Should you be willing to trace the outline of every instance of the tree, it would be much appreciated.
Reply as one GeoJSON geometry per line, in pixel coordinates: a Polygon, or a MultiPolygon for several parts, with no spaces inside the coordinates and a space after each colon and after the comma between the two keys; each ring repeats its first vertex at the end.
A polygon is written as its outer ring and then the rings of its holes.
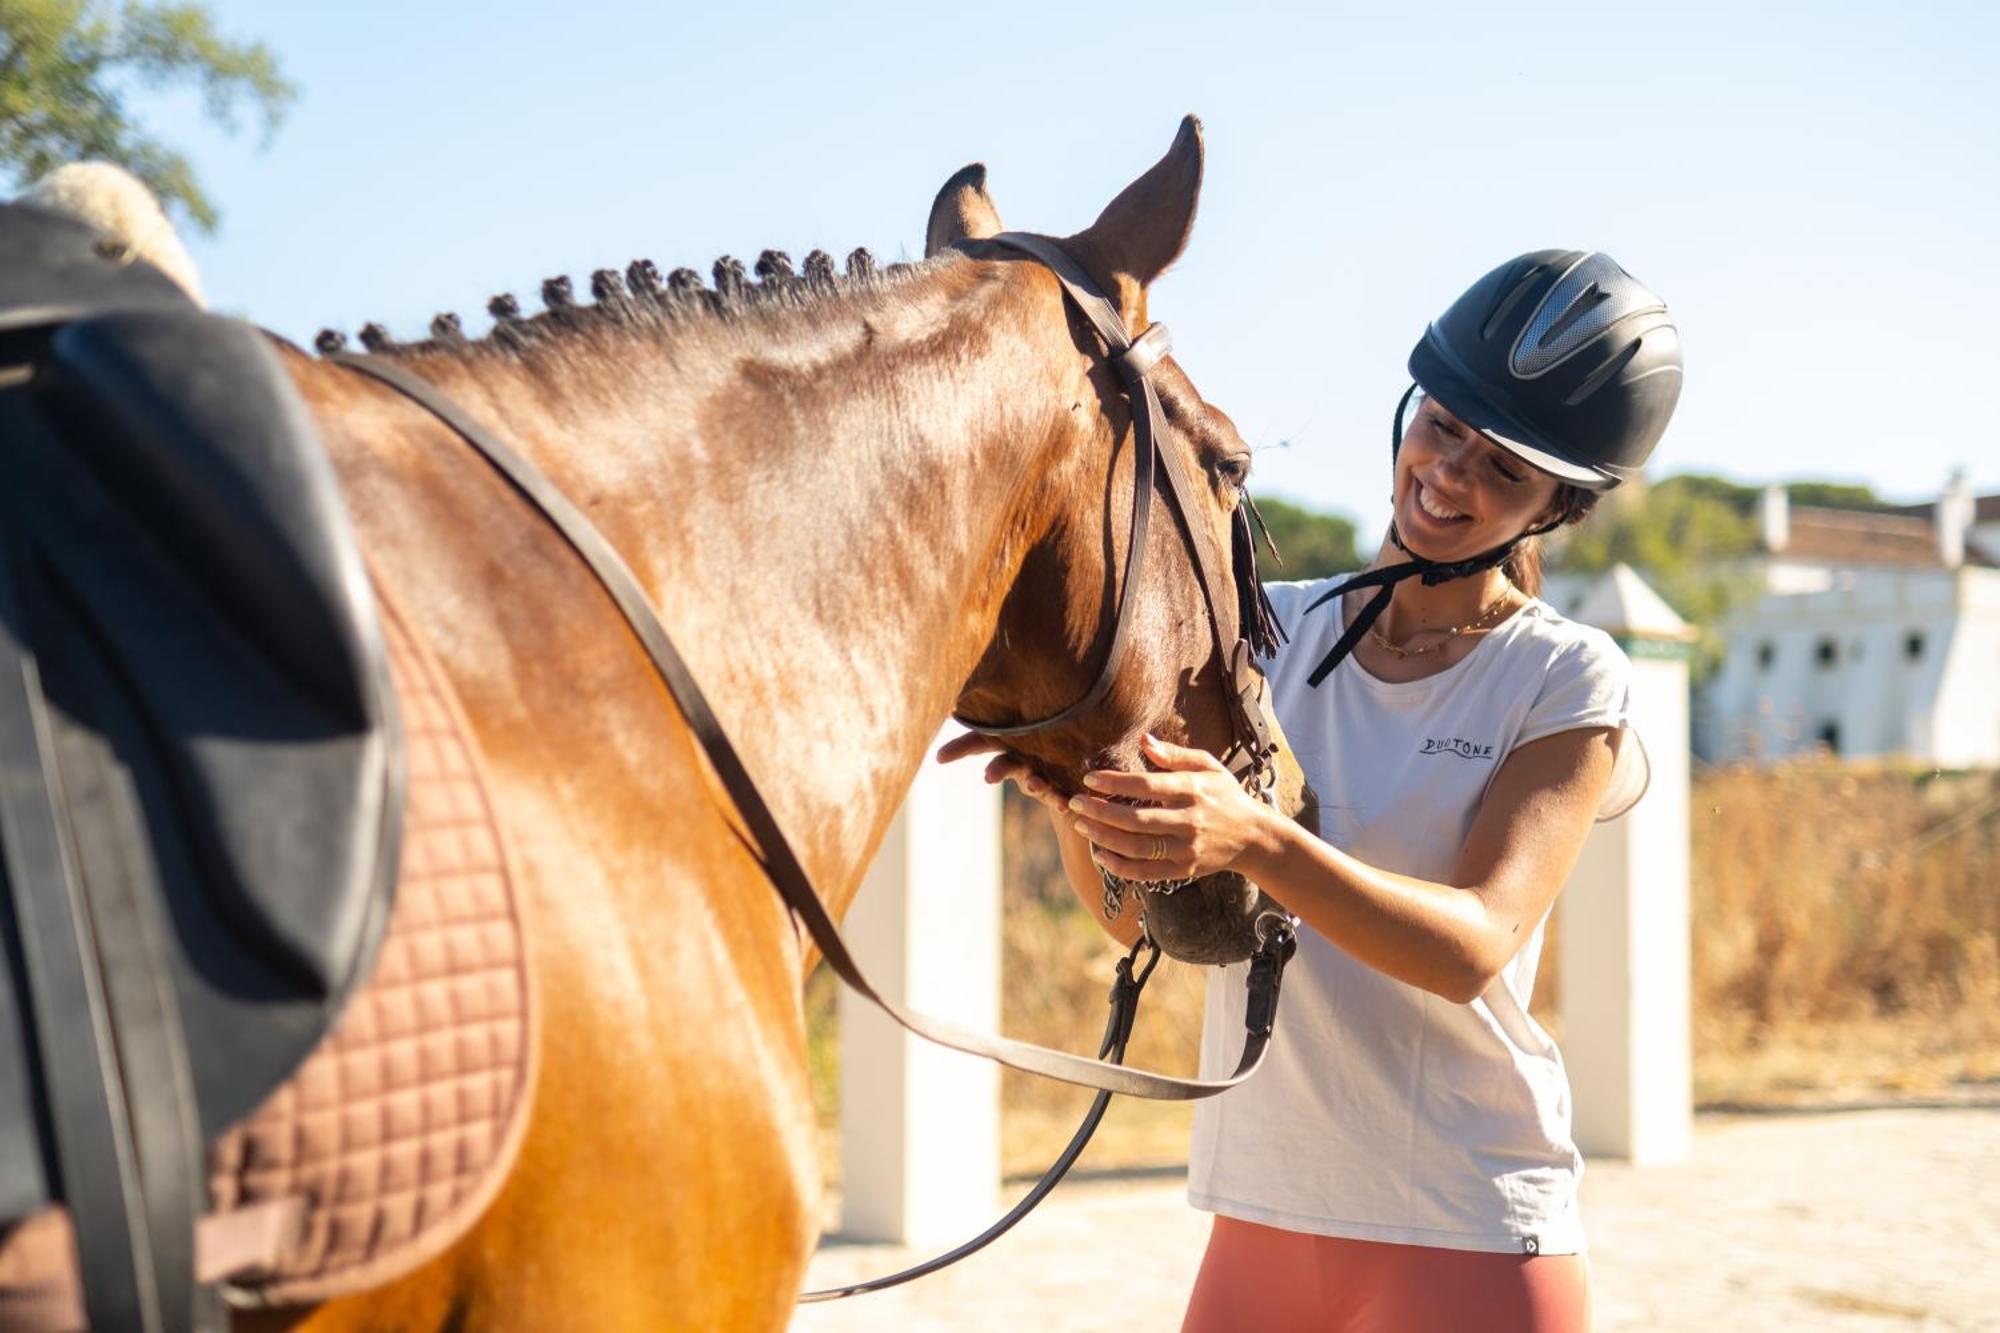
{"type": "Polygon", "coordinates": [[[1716,477],[1684,474],[1651,484],[1637,483],[1612,492],[1591,519],[1551,540],[1550,567],[1572,572],[1601,572],[1622,561],[1639,571],[1678,614],[1702,631],[1692,668],[1699,682],[1719,665],[1724,646],[1717,628],[1733,608],[1758,593],[1760,582],[1745,569],[1745,560],[1758,550],[1757,489],[1716,477]]]}
{"type": "Polygon", "coordinates": [[[1260,550],[1264,577],[1281,580],[1308,580],[1361,568],[1364,563],[1355,549],[1355,524],[1345,517],[1316,512],[1278,498],[1260,498],[1255,502],[1283,562],[1271,561],[1268,550],[1260,550]]]}
{"type": "Polygon", "coordinates": [[[274,54],[262,44],[231,41],[217,33],[204,5],[130,0],[115,8],[101,0],[0,0],[0,167],[31,180],[64,163],[91,157],[125,166],[204,231],[213,231],[220,217],[184,156],[143,132],[125,103],[133,90],[188,83],[199,87],[208,119],[230,133],[239,129],[238,109],[247,103],[260,120],[266,143],[296,96],[296,88],[281,75],[274,54]]]}
{"type": "Polygon", "coordinates": [[[1882,507],[1883,502],[1868,485],[1810,481],[1788,482],[1786,489],[1791,503],[1797,505],[1863,510],[1882,507]]]}

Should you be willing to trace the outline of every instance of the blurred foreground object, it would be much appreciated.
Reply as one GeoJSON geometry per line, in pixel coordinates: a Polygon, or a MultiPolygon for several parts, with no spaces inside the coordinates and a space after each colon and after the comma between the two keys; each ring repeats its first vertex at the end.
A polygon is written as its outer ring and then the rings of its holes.
{"type": "Polygon", "coordinates": [[[59,167],[37,182],[22,197],[22,201],[66,215],[102,233],[107,252],[121,261],[141,260],[164,272],[198,304],[206,305],[194,264],[156,198],[138,178],[122,168],[107,162],[78,162],[59,167]]]}

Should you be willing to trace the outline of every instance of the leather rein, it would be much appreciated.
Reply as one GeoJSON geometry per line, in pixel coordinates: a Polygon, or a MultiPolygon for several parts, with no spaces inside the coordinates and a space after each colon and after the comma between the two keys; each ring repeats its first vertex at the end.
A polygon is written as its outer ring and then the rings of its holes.
{"type": "MultiPolygon", "coordinates": [[[[899,1005],[878,993],[855,961],[791,844],[632,571],[599,530],[540,469],[427,381],[383,356],[342,351],[325,359],[371,377],[415,401],[462,437],[560,532],[610,595],[672,695],[750,834],[746,844],[787,906],[843,982],[907,1030],[927,1040],[1039,1076],[1099,1090],[1099,1095],[1071,1144],[1023,1202],[987,1232],[947,1255],[893,1277],[801,1297],[802,1301],[829,1299],[907,1281],[981,1248],[1026,1214],[1074,1162],[1114,1092],[1153,1100],[1192,1100],[1216,1095],[1244,1082],[1260,1067],[1271,1038],[1283,968],[1296,943],[1283,923],[1263,935],[1250,963],[1243,1049],[1234,1072],[1219,1080],[1186,1079],[1120,1065],[1140,989],[1158,961],[1159,947],[1145,936],[1120,963],[1112,991],[1112,1013],[1098,1058],[1092,1059],[970,1029],[899,1005]],[[1152,955],[1135,974],[1134,962],[1143,947],[1152,955]]],[[[1247,642],[1224,648],[1221,613],[1230,584],[1218,581],[1190,525],[1192,489],[1173,450],[1160,448],[1165,414],[1150,374],[1170,345],[1164,327],[1156,324],[1134,341],[1116,310],[1068,254],[1045,238],[1008,232],[990,240],[1045,263],[1104,342],[1133,406],[1135,485],[1127,565],[1109,651],[1095,683],[1074,703],[1053,716],[1025,723],[989,724],[956,717],[967,728],[992,736],[1016,736],[1066,723],[1103,701],[1126,651],[1128,622],[1140,573],[1156,473],[1163,484],[1201,583],[1217,658],[1229,670],[1234,744],[1223,760],[1253,791],[1270,789],[1276,745],[1247,642]]]]}

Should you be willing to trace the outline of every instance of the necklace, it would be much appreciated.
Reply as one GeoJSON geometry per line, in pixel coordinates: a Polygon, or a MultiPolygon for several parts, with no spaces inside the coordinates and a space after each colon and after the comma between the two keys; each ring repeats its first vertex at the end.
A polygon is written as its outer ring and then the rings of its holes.
{"type": "Polygon", "coordinates": [[[1500,596],[1473,621],[1463,626],[1452,627],[1441,631],[1418,631],[1442,633],[1444,637],[1434,643],[1415,648],[1395,644],[1386,638],[1378,628],[1370,627],[1369,636],[1379,646],[1401,660],[1437,651],[1461,635],[1483,632],[1507,605],[1515,589],[1510,583],[1500,596]]]}

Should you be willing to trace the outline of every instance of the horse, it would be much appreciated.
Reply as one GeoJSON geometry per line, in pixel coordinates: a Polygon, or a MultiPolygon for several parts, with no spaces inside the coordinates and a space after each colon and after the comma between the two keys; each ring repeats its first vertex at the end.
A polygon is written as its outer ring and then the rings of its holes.
{"type": "MultiPolygon", "coordinates": [[[[1044,266],[991,242],[1003,226],[977,164],[949,178],[931,206],[923,263],[879,269],[859,250],[839,275],[826,255],[716,264],[712,288],[689,270],[598,271],[583,302],[563,278],[544,284],[542,313],[496,297],[492,332],[470,340],[452,315],[407,344],[370,325],[362,342],[500,430],[596,523],[643,583],[835,916],[846,908],[929,744],[949,715],[1023,720],[1055,714],[1090,687],[1111,631],[1133,493],[1131,411],[1100,343],[1044,266]]],[[[613,603],[546,521],[438,419],[366,376],[287,345],[280,358],[330,455],[373,578],[428,643],[469,719],[526,888],[543,1037],[534,1109],[511,1176],[464,1237],[405,1277],[309,1308],[237,1312],[246,1329],[784,1328],[818,1235],[820,1180],[800,997],[814,953],[788,916],[696,740],[613,603]]],[[[1226,681],[1174,516],[1149,525],[1148,575],[1132,592],[1135,642],[1098,707],[1013,743],[1060,789],[1091,768],[1138,768],[1141,733],[1219,751],[1232,739],[1226,681]]],[[[1198,121],[1187,117],[1166,154],[1061,246],[1114,301],[1128,329],[1148,328],[1148,288],[1184,251],[1196,213],[1205,155],[1198,121]]],[[[1226,568],[1251,450],[1170,357],[1155,371],[1173,448],[1198,486],[1184,534],[1226,568]]]]}

